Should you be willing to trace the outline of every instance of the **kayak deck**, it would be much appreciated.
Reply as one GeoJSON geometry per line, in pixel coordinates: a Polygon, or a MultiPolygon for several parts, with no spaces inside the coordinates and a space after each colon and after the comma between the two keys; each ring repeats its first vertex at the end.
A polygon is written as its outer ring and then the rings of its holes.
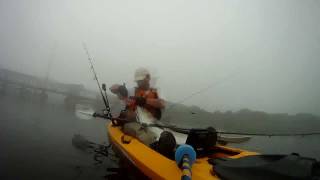
{"type": "MultiPolygon", "coordinates": [[[[152,179],[181,179],[181,171],[174,160],[169,159],[150,148],[142,143],[138,140],[130,136],[126,135],[121,131],[120,127],[114,126],[110,123],[106,123],[109,140],[117,151],[128,160],[145,175],[152,179]]],[[[235,159],[251,155],[255,155],[258,153],[246,151],[239,149],[222,146],[215,146],[213,152],[209,156],[198,158],[192,167],[192,179],[219,179],[215,174],[213,170],[213,166],[208,163],[208,159],[217,158],[230,158],[235,159]]]]}

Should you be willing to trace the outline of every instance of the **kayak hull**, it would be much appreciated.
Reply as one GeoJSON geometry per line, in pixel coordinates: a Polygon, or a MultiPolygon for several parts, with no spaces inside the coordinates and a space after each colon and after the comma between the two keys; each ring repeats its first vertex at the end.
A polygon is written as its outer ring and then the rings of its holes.
{"type": "MultiPolygon", "coordinates": [[[[120,127],[114,126],[113,127],[111,123],[107,123],[106,127],[108,133],[109,141],[113,146],[115,153],[123,158],[128,161],[136,168],[145,176],[151,179],[180,179],[182,174],[181,171],[174,161],[165,157],[142,143],[138,140],[132,137],[125,134],[121,131],[120,127]]],[[[255,155],[258,153],[246,151],[239,149],[222,146],[216,146],[214,152],[208,156],[199,158],[195,162],[192,167],[192,179],[219,179],[213,170],[214,169],[212,165],[208,163],[208,159],[213,158],[231,158],[236,159],[242,157],[253,155],[255,155]]]]}

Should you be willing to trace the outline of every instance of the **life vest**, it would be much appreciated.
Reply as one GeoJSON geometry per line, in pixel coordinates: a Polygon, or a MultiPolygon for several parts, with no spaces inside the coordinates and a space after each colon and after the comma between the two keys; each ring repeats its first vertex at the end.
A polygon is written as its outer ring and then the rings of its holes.
{"type": "MultiPolygon", "coordinates": [[[[135,89],[135,97],[143,97],[147,99],[155,99],[159,98],[156,89],[151,88],[148,90],[144,90],[136,88],[135,89]]],[[[147,104],[142,107],[145,109],[153,115],[156,119],[160,119],[161,117],[161,110],[160,108],[156,108],[147,104]]],[[[127,109],[135,111],[137,107],[137,106],[135,103],[134,98],[129,98],[127,101],[127,109]]]]}

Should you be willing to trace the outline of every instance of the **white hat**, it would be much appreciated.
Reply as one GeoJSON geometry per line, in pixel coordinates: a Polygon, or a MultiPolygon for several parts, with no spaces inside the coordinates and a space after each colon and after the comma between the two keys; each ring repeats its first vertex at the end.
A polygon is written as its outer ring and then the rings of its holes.
{"type": "Polygon", "coordinates": [[[137,81],[144,80],[148,74],[149,75],[150,75],[149,71],[147,69],[143,68],[138,68],[135,72],[134,76],[134,80],[137,81]]]}

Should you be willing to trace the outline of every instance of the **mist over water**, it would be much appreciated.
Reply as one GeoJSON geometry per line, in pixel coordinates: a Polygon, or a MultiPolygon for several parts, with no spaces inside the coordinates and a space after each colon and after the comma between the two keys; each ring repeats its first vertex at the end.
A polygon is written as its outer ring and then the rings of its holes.
{"type": "Polygon", "coordinates": [[[124,82],[133,87],[133,73],[137,67],[147,67],[158,77],[157,84],[168,101],[176,102],[205,87],[216,84],[209,89],[185,101],[189,105],[196,105],[208,111],[235,111],[245,108],[273,113],[311,113],[320,115],[320,84],[316,83],[320,76],[319,71],[320,63],[319,58],[320,2],[315,0],[255,1],[256,0],[234,1],[204,0],[200,2],[174,0],[157,2],[137,1],[132,2],[104,1],[59,1],[37,0],[32,1],[2,0],[0,6],[0,18],[2,25],[0,32],[0,66],[6,68],[43,77],[49,74],[49,78],[68,83],[84,84],[88,89],[96,89],[82,45],[85,41],[93,58],[100,80],[108,85],[124,82]]]}

